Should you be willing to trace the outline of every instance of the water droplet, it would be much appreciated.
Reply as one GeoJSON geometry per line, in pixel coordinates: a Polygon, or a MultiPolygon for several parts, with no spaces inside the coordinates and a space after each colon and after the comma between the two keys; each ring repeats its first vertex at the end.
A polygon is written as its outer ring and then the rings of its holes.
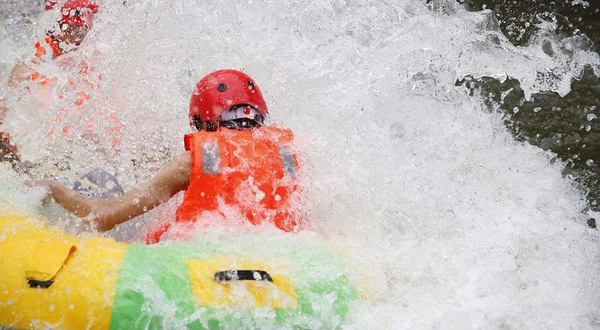
{"type": "Polygon", "coordinates": [[[256,193],[256,199],[255,197],[256,202],[259,202],[264,199],[265,195],[265,193],[263,191],[259,190],[256,193]]]}
{"type": "Polygon", "coordinates": [[[536,113],[542,110],[542,108],[540,107],[536,107],[532,110],[536,113]]]}
{"type": "Polygon", "coordinates": [[[52,303],[49,307],[49,311],[52,312],[55,310],[55,307],[52,303]]]}
{"type": "Polygon", "coordinates": [[[66,287],[68,288],[65,288],[65,293],[67,294],[71,294],[72,293],[72,289],[70,287],[66,287]]]}
{"type": "Polygon", "coordinates": [[[282,198],[281,197],[278,193],[277,196],[276,194],[274,198],[275,200],[276,201],[281,201],[282,198]]]}
{"type": "Polygon", "coordinates": [[[591,129],[591,126],[590,125],[586,125],[585,128],[585,129],[588,133],[591,129]]]}
{"type": "Polygon", "coordinates": [[[514,107],[512,110],[514,114],[515,112],[515,114],[519,112],[521,110],[517,107],[514,107]]]}
{"type": "Polygon", "coordinates": [[[592,159],[588,159],[586,162],[586,165],[590,167],[594,166],[594,161],[592,159]]]}
{"type": "Polygon", "coordinates": [[[592,121],[592,120],[597,118],[598,117],[594,114],[588,114],[587,117],[587,121],[592,121]]]}

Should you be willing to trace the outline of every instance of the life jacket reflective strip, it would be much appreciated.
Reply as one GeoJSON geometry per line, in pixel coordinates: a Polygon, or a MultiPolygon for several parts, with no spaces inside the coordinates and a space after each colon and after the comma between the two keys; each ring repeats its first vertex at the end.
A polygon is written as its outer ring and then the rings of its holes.
{"type": "MultiPolygon", "coordinates": [[[[185,148],[191,153],[192,165],[190,184],[184,196],[183,202],[177,210],[176,222],[195,222],[204,211],[220,211],[221,205],[233,206],[237,207],[246,220],[255,225],[268,221],[283,231],[292,231],[296,229],[299,216],[296,191],[298,186],[298,160],[292,148],[293,135],[290,130],[273,127],[262,127],[249,131],[241,131],[221,128],[216,132],[203,131],[186,135],[185,140],[185,148]]],[[[169,229],[170,224],[165,224],[149,233],[146,238],[147,243],[159,242],[161,235],[169,229]]]]}

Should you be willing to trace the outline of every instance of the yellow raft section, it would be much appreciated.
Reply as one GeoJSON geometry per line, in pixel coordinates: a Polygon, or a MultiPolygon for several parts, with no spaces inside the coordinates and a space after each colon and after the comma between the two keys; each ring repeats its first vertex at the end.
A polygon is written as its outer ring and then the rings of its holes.
{"type": "Polygon", "coordinates": [[[39,219],[15,216],[0,216],[0,324],[20,329],[57,327],[63,329],[108,329],[110,325],[112,308],[119,268],[128,245],[108,238],[73,238],[62,231],[45,228],[39,219]]]}

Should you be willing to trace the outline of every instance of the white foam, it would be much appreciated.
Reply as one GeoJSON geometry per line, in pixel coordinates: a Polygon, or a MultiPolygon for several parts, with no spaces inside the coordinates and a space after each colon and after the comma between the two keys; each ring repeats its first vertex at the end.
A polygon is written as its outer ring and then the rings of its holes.
{"type": "MultiPolygon", "coordinates": [[[[600,323],[598,233],[586,227],[584,195],[560,175],[563,164],[538,148],[514,141],[504,128],[500,115],[488,112],[477,98],[470,98],[462,88],[453,85],[463,75],[518,78],[526,93],[552,90],[564,95],[569,91],[571,79],[578,77],[586,63],[600,74],[598,54],[578,48],[577,39],[557,39],[550,27],[538,34],[528,47],[513,47],[499,31],[491,12],[468,13],[450,2],[441,2],[434,12],[418,1],[316,1],[279,2],[262,0],[232,2],[179,0],[175,1],[127,1],[107,1],[80,53],[90,56],[98,43],[110,46],[114,51],[103,58],[87,58],[104,76],[105,93],[95,99],[97,107],[110,107],[125,125],[118,148],[110,148],[103,139],[93,142],[51,140],[48,147],[55,158],[69,157],[72,169],[82,171],[91,164],[114,170],[127,188],[144,180],[182,148],[182,135],[187,132],[187,106],[193,85],[205,74],[220,68],[242,68],[258,82],[270,106],[271,120],[294,130],[307,151],[311,227],[319,231],[354,259],[358,268],[374,280],[370,287],[371,298],[363,303],[348,329],[467,329],[472,328],[551,329],[592,329],[600,323]]],[[[50,117],[38,120],[22,110],[20,120],[37,125],[30,136],[20,136],[20,143],[39,142],[50,117]]]]}

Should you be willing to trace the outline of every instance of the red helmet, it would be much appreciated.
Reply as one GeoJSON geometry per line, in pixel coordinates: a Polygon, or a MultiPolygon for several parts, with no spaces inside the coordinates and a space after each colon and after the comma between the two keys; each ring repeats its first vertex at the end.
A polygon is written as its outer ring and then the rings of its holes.
{"type": "MultiPolygon", "coordinates": [[[[93,25],[93,15],[98,12],[98,6],[94,0],[67,0],[61,8],[62,19],[58,22],[61,24],[67,24],[73,26],[84,26],[90,29],[93,25]]],[[[46,0],[45,10],[52,10],[58,2],[54,0],[46,0]]]]}
{"type": "Polygon", "coordinates": [[[57,3],[59,1],[53,0],[46,0],[45,3],[45,10],[48,11],[48,10],[52,10],[57,3]]]}
{"type": "Polygon", "coordinates": [[[206,122],[214,122],[222,113],[239,105],[248,105],[256,109],[263,116],[267,114],[268,110],[259,88],[254,82],[254,80],[244,73],[236,70],[220,70],[209,74],[200,80],[192,94],[190,102],[189,115],[191,125],[198,127],[197,121],[206,122]]]}

